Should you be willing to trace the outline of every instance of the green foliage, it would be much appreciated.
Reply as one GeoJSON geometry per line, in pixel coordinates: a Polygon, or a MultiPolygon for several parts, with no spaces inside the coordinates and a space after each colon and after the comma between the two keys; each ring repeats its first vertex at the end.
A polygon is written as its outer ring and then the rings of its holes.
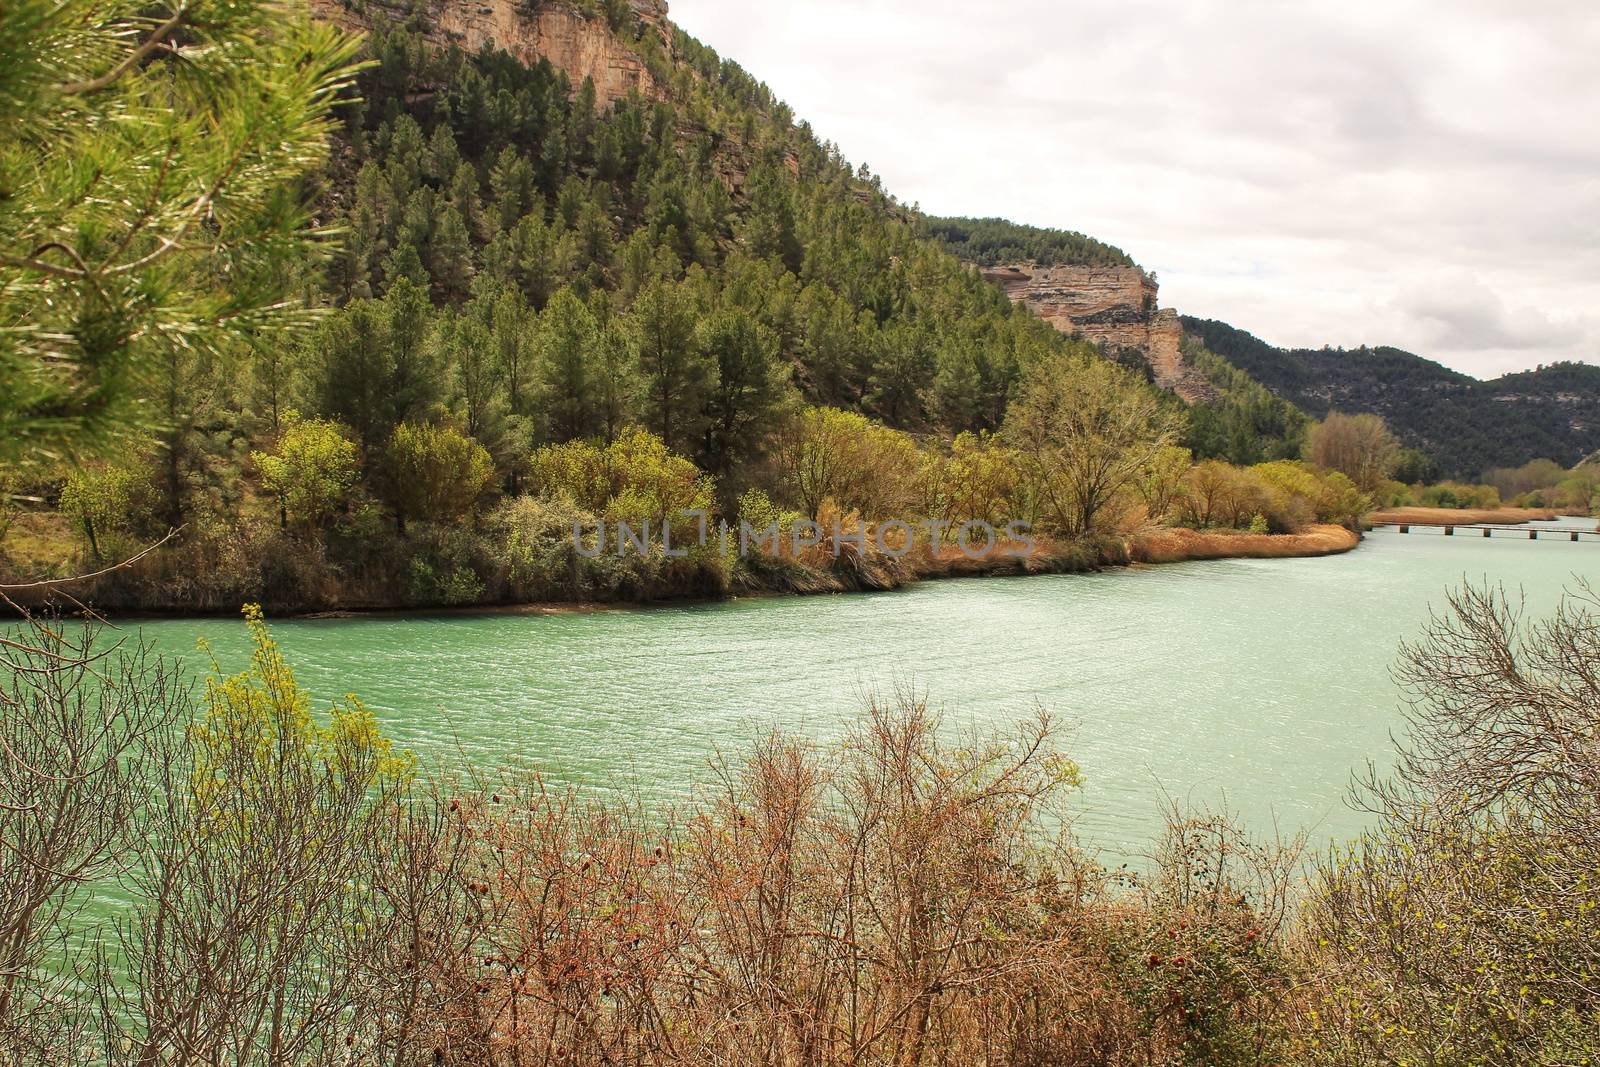
{"type": "Polygon", "coordinates": [[[954,438],[948,455],[924,455],[918,471],[919,508],[931,517],[937,517],[957,526],[968,521],[987,521],[998,528],[1019,517],[1024,503],[1021,492],[1020,457],[989,434],[963,433],[954,438]]]}
{"type": "Polygon", "coordinates": [[[559,442],[590,436],[601,427],[601,383],[596,381],[593,368],[597,329],[593,316],[581,300],[569,289],[562,289],[547,305],[539,319],[539,400],[550,438],[559,442]]]}
{"type": "Polygon", "coordinates": [[[264,488],[279,498],[282,522],[286,527],[291,521],[313,531],[318,529],[340,509],[356,480],[359,471],[357,450],[341,425],[323,420],[302,420],[292,414],[286,419],[273,452],[252,452],[251,459],[261,474],[264,488]]]}
{"type": "Polygon", "coordinates": [[[908,435],[873,422],[857,413],[828,408],[809,408],[801,412],[781,436],[776,457],[780,479],[788,498],[806,517],[816,520],[829,502],[844,512],[857,511],[865,518],[894,517],[910,502],[915,490],[914,479],[920,466],[920,455],[914,442],[908,435]]]}
{"type": "Polygon", "coordinates": [[[705,403],[706,429],[700,454],[703,467],[720,477],[757,456],[793,396],[790,369],[778,360],[778,338],[752,315],[740,308],[715,312],[700,324],[698,342],[714,370],[713,383],[705,403]]]}
{"type": "Polygon", "coordinates": [[[440,523],[456,523],[468,517],[494,477],[493,460],[481,445],[449,426],[403,423],[395,428],[385,448],[382,461],[384,497],[394,511],[401,531],[409,519],[440,523]]]}
{"type": "Polygon", "coordinates": [[[630,317],[635,353],[644,390],[644,423],[667,447],[686,452],[692,450],[702,432],[703,412],[715,370],[695,339],[695,310],[682,286],[660,280],[642,291],[630,317]]]}
{"type": "Polygon", "coordinates": [[[529,483],[541,497],[564,500],[590,514],[614,521],[625,521],[638,531],[647,520],[656,531],[670,520],[678,530],[682,511],[694,510],[709,511],[713,503],[713,483],[691,461],[672,452],[658,436],[639,428],[630,428],[608,445],[577,441],[536,450],[529,463],[529,483]]]}
{"type": "Polygon", "coordinates": [[[399,423],[428,416],[444,392],[444,375],[438,347],[430,341],[431,308],[425,290],[408,280],[399,280],[383,299],[358,301],[341,314],[330,318],[311,341],[310,363],[311,391],[317,414],[349,425],[369,453],[382,446],[399,423]]]}
{"type": "Polygon", "coordinates": [[[142,6],[111,0],[62,5],[41,0],[17,0],[0,9],[0,184],[0,264],[7,273],[0,304],[0,462],[35,464],[99,447],[151,416],[142,409],[144,374],[162,353],[178,349],[225,353],[238,341],[302,317],[294,302],[284,303],[286,277],[320,252],[321,236],[311,225],[315,186],[302,181],[327,159],[331,107],[353,75],[356,43],[331,28],[253,0],[142,6]]]}
{"type": "Polygon", "coordinates": [[[1054,359],[1033,368],[1021,397],[1006,418],[1005,437],[1019,455],[1027,492],[1041,522],[1069,538],[1084,538],[1110,527],[1116,502],[1175,440],[1182,421],[1127,370],[1094,357],[1071,356],[1054,359]]]}
{"type": "Polygon", "coordinates": [[[1193,337],[1185,335],[1181,347],[1184,360],[1202,372],[1219,395],[1191,406],[1185,442],[1197,458],[1222,460],[1239,465],[1300,457],[1311,419],[1289,402],[1278,398],[1240,369],[1209,350],[1193,337]]]}
{"type": "MultiPolygon", "coordinates": [[[[383,738],[369,709],[352,697],[330,707],[326,726],[313,720],[309,694],[301,688],[268,629],[259,606],[251,604],[242,609],[253,647],[249,667],[237,675],[225,675],[213,659],[213,673],[206,679],[203,712],[188,735],[195,746],[194,788],[196,800],[218,814],[203,827],[226,837],[248,837],[252,831],[250,809],[256,805],[271,810],[270,795],[287,780],[305,775],[319,780],[319,792],[334,810],[345,806],[345,798],[359,800],[391,789],[412,772],[411,755],[396,753],[387,739],[383,738]]],[[[374,801],[357,802],[358,811],[374,801]]]]}
{"type": "Polygon", "coordinates": [[[964,261],[989,266],[1034,263],[1039,265],[1134,266],[1132,259],[1120,250],[1079,233],[1019,225],[1000,218],[930,218],[926,220],[928,232],[964,261]]]}
{"type": "Polygon", "coordinates": [[[1536,459],[1516,468],[1495,468],[1484,472],[1483,481],[1488,484],[1494,486],[1503,500],[1511,501],[1537,494],[1542,497],[1548,497],[1555,488],[1568,477],[1569,472],[1555,461],[1547,459],[1536,459]]]}
{"type": "Polygon", "coordinates": [[[138,516],[147,513],[150,490],[148,480],[136,470],[112,464],[78,467],[67,478],[60,493],[59,509],[78,524],[95,559],[101,559],[109,536],[137,531],[142,526],[138,516]]]}

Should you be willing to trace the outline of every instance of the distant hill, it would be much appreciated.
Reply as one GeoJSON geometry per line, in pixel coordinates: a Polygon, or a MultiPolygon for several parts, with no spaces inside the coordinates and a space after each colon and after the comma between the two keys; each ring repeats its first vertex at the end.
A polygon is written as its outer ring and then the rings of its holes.
{"type": "Polygon", "coordinates": [[[1415,354],[1389,347],[1346,349],[1281,349],[1227,323],[1184,316],[1183,330],[1282,397],[1318,418],[1332,410],[1383,415],[1404,443],[1433,455],[1446,477],[1477,478],[1486,467],[1519,465],[1533,458],[1548,457],[1570,467],[1600,447],[1600,366],[1564,362],[1483,382],[1415,354]]]}
{"type": "Polygon", "coordinates": [[[998,218],[927,217],[926,222],[929,235],[943,243],[948,250],[964,261],[987,267],[1027,263],[1038,266],[1084,266],[1135,267],[1133,259],[1120,249],[1080,233],[1021,225],[998,218]]]}

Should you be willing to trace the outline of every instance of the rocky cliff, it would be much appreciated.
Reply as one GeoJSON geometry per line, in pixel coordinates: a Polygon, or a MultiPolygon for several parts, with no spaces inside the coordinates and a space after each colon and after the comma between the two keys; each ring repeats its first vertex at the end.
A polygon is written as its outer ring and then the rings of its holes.
{"type": "Polygon", "coordinates": [[[1075,266],[1023,264],[981,268],[985,277],[1001,285],[1009,297],[1065,333],[1079,334],[1115,355],[1136,351],[1150,366],[1155,382],[1191,403],[1213,399],[1216,391],[1199,371],[1184,362],[1181,355],[1182,326],[1175,310],[1158,308],[1158,288],[1155,279],[1138,267],[1075,266]]]}
{"type": "Polygon", "coordinates": [[[633,35],[615,33],[605,18],[566,0],[424,0],[418,6],[395,0],[310,0],[313,15],[353,29],[370,29],[374,12],[399,25],[414,12],[420,16],[429,40],[442,47],[454,44],[472,53],[488,43],[531,65],[543,58],[566,74],[574,89],[591,78],[602,109],[636,90],[646,97],[659,98],[663,93],[634,40],[653,34],[670,56],[673,40],[665,0],[630,0],[633,35]]]}

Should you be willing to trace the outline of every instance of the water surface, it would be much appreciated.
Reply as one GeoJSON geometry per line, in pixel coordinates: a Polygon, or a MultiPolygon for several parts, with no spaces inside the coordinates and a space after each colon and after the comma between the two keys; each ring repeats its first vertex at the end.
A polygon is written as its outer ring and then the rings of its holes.
{"type": "MultiPolygon", "coordinates": [[[[684,798],[707,779],[707,760],[719,747],[732,751],[773,724],[829,739],[857,718],[867,694],[909,685],[925,691],[954,724],[1006,724],[1041,704],[1071,725],[1062,746],[1083,768],[1080,833],[1115,856],[1136,854],[1159,822],[1162,794],[1231,807],[1257,830],[1306,830],[1319,840],[1352,834],[1363,822],[1342,800],[1353,769],[1387,758],[1390,731],[1398,728],[1397,693],[1388,675],[1400,639],[1413,635],[1451,584],[1486,578],[1526,592],[1532,605],[1547,607],[1575,574],[1600,578],[1600,543],[1495,535],[1378,531],[1353,553],[1320,559],[1198,562],[1082,575],[930,582],[898,593],[742,600],[724,603],[557,615],[472,615],[275,622],[274,629],[301,680],[322,701],[352,691],[373,707],[388,733],[432,764],[463,758],[491,768],[515,760],[535,763],[556,779],[640,791],[655,800],[684,798]]],[[[164,648],[188,652],[205,635],[228,670],[241,667],[247,646],[242,626],[221,619],[143,623],[144,632],[164,648]]]]}

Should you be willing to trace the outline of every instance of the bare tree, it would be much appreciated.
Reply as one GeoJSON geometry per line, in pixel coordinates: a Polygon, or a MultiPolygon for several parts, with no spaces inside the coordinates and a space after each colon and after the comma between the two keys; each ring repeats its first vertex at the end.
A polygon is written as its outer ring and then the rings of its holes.
{"type": "Polygon", "coordinates": [[[248,672],[226,678],[219,671],[207,680],[204,712],[189,727],[182,750],[157,764],[148,786],[156,798],[141,863],[130,880],[137,902],[120,938],[131,986],[106,986],[106,1017],[124,1031],[113,1040],[136,1064],[218,1062],[305,1064],[343,1060],[349,1043],[371,1027],[371,1003],[351,995],[376,942],[387,934],[386,907],[377,890],[370,857],[408,767],[378,735],[368,712],[354,701],[331,709],[329,725],[320,725],[256,612],[248,614],[256,648],[248,672]]]}
{"type": "Polygon", "coordinates": [[[1523,606],[1495,588],[1467,586],[1453,593],[1418,641],[1405,644],[1396,674],[1406,694],[1406,727],[1392,772],[1369,772],[1356,795],[1379,818],[1376,829],[1322,865],[1307,916],[1321,991],[1316,1037],[1334,1054],[1369,1061],[1521,1063],[1580,1061],[1600,1044],[1600,909],[1594,879],[1600,864],[1600,625],[1594,593],[1582,585],[1541,622],[1525,619],[1523,606]]]}
{"type": "Polygon", "coordinates": [[[1323,421],[1311,427],[1307,441],[1307,457],[1318,466],[1344,473],[1364,492],[1372,492],[1390,474],[1399,458],[1400,445],[1380,416],[1371,414],[1347,415],[1334,411],[1323,421]]]}
{"type": "Polygon", "coordinates": [[[68,995],[81,983],[93,980],[85,954],[93,924],[85,910],[91,886],[113,882],[131,863],[149,796],[148,782],[159,773],[159,757],[186,711],[188,696],[174,667],[141,644],[112,641],[100,627],[39,618],[8,636],[0,666],[6,679],[0,693],[0,1058],[10,1062],[60,1062],[76,1058],[91,1019],[82,1002],[68,995]]]}
{"type": "Polygon", "coordinates": [[[1008,414],[1005,435],[1020,454],[1025,479],[1045,519],[1066,535],[1079,538],[1099,531],[1106,507],[1156,463],[1163,450],[1173,444],[1179,430],[1180,417],[1126,371],[1102,359],[1061,356],[1037,366],[1023,394],[1008,414]]]}

